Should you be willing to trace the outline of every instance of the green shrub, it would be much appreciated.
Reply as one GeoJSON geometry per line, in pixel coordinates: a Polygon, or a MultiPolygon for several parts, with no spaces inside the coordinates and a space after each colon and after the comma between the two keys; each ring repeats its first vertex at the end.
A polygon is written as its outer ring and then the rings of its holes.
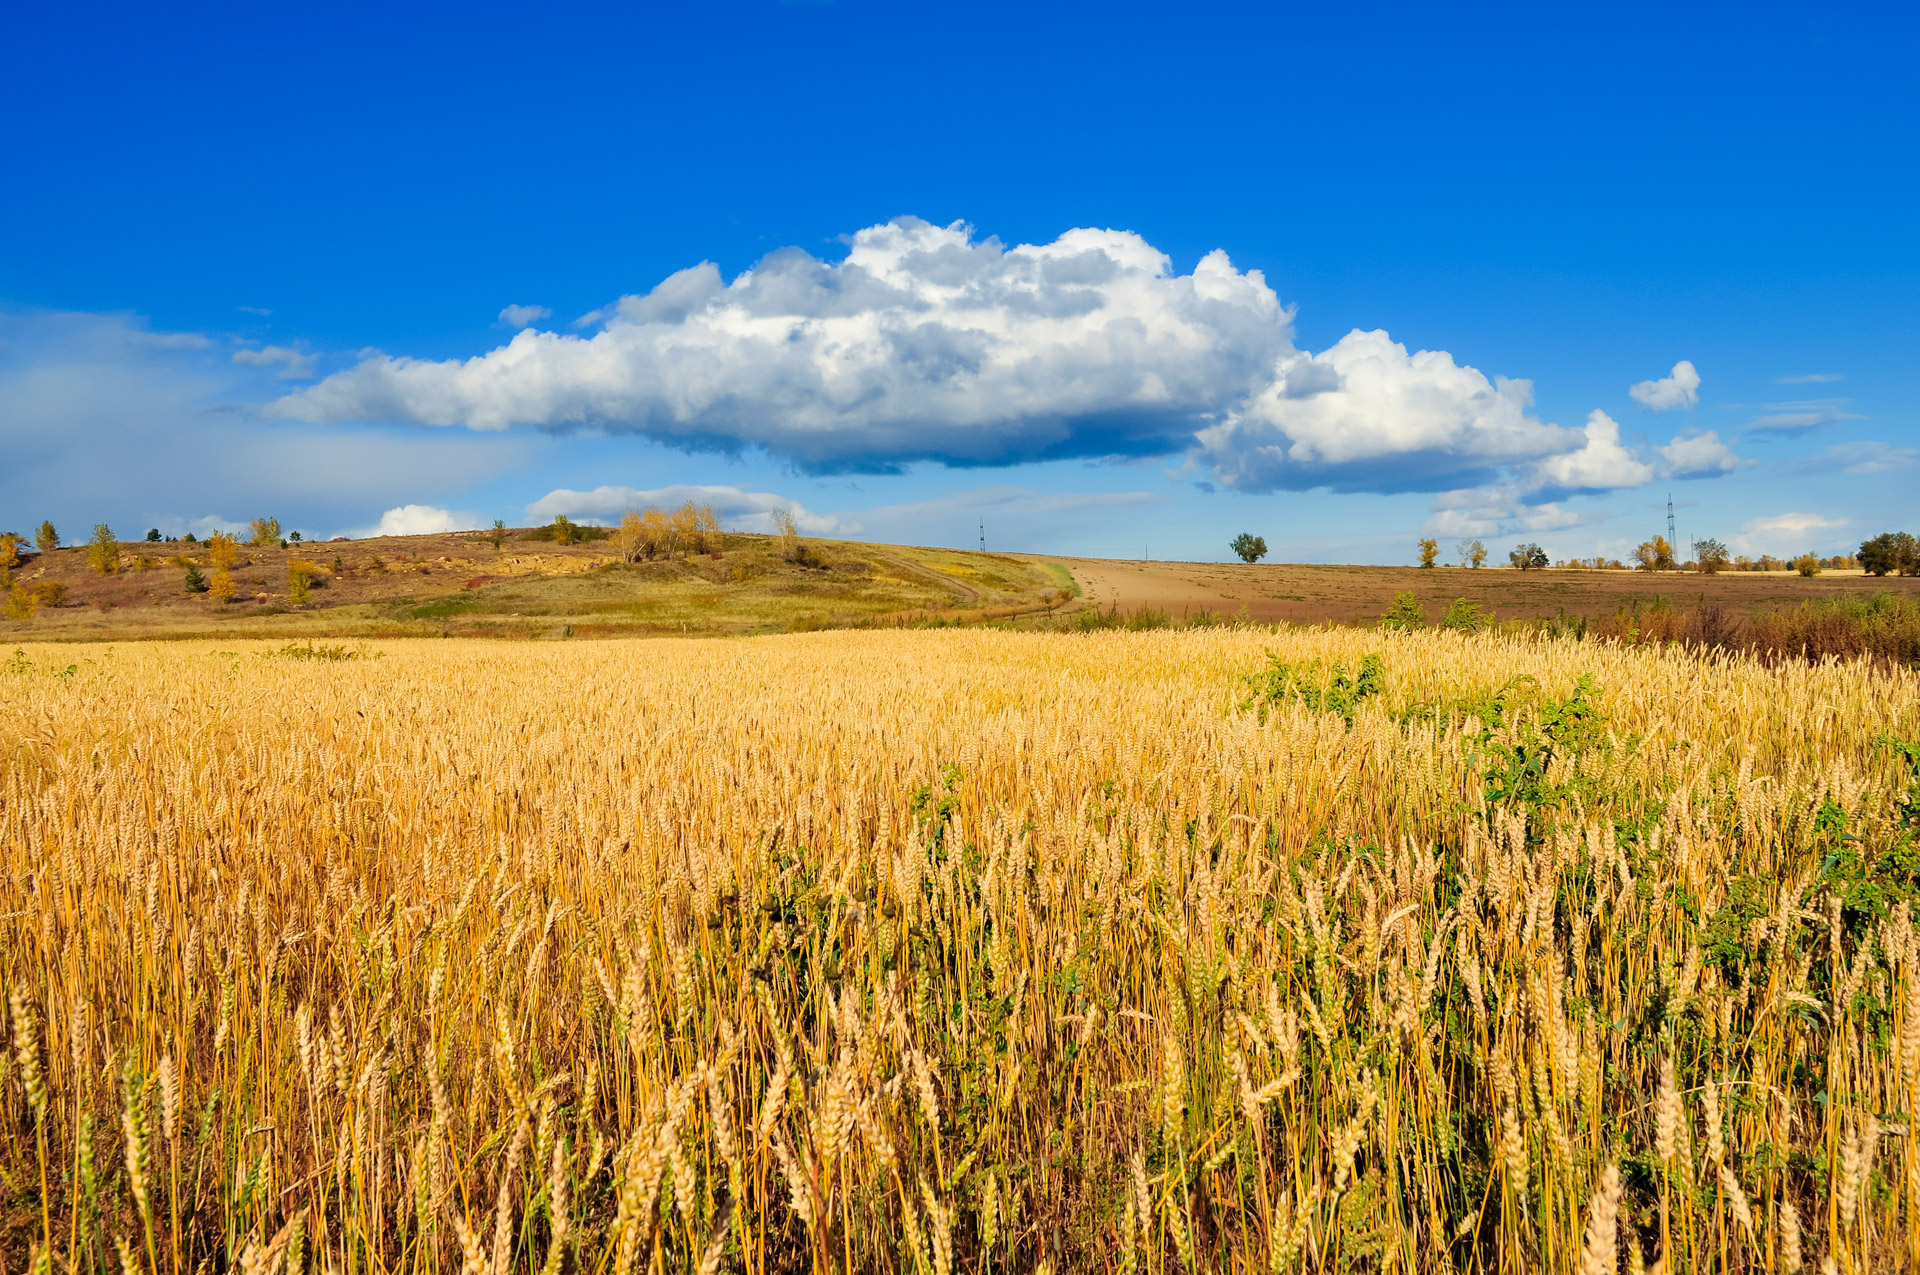
{"type": "Polygon", "coordinates": [[[1463,598],[1455,598],[1448,606],[1439,625],[1442,629],[1460,632],[1477,632],[1493,623],[1494,617],[1490,611],[1483,610],[1477,603],[1470,602],[1463,598]]]}
{"type": "Polygon", "coordinates": [[[1415,594],[1406,591],[1396,592],[1393,604],[1377,623],[1379,628],[1399,630],[1425,628],[1426,624],[1424,610],[1415,594]]]}
{"type": "Polygon", "coordinates": [[[1245,675],[1242,680],[1250,692],[1240,702],[1241,711],[1253,710],[1264,725],[1270,709],[1290,700],[1299,701],[1312,711],[1340,715],[1350,728],[1361,703],[1378,696],[1384,691],[1384,663],[1379,655],[1363,656],[1357,671],[1350,673],[1343,663],[1334,662],[1326,669],[1316,660],[1295,665],[1269,652],[1267,667],[1259,673],[1245,675]]]}

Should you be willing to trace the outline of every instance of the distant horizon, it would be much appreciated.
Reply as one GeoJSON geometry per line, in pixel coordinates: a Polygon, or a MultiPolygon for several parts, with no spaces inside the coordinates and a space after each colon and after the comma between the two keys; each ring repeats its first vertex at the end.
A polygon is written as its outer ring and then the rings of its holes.
{"type": "MultiPolygon", "coordinates": [[[[1594,554],[1554,558],[1544,567],[1520,568],[1510,561],[1500,561],[1488,545],[1488,560],[1478,566],[1446,556],[1449,550],[1443,547],[1441,558],[1429,568],[1415,562],[1306,561],[1275,558],[1268,554],[1251,563],[1236,560],[1229,545],[1227,552],[1215,559],[1075,553],[1038,549],[925,544],[908,540],[884,541],[816,534],[808,537],[838,543],[940,549],[955,552],[980,552],[1022,557],[1125,563],[1184,565],[1436,570],[1649,570],[1624,557],[1602,566],[1588,565],[1594,554]]],[[[484,539],[491,525],[435,531],[379,532],[317,536],[297,528],[287,528],[287,543],[322,545],[437,536],[484,539]]],[[[1726,574],[1767,574],[1774,569],[1757,566],[1764,561],[1778,562],[1781,573],[1793,572],[1793,560],[1813,550],[1792,554],[1731,555],[1721,571],[1726,574]]],[[[1855,549],[1820,555],[1823,572],[1861,571],[1855,549]],[[1832,560],[1856,562],[1855,566],[1826,566],[1832,560]]],[[[116,543],[135,547],[153,543],[186,543],[188,534],[201,543],[206,537],[198,533],[166,534],[158,541],[147,539],[148,533],[122,537],[116,532],[116,543]]],[[[509,533],[524,533],[553,525],[551,520],[504,525],[500,530],[509,533]]],[[[618,521],[573,517],[574,524],[599,530],[617,529],[618,521]]],[[[1654,572],[1658,574],[1693,573],[1696,565],[1692,559],[1678,559],[1673,566],[1654,572]]],[[[235,522],[217,530],[239,537],[247,535],[247,525],[235,522]]],[[[726,534],[769,536],[774,532],[723,527],[726,534]]],[[[33,554],[31,534],[23,536],[22,554],[33,554]]],[[[84,547],[62,534],[60,548],[84,547]]]]}

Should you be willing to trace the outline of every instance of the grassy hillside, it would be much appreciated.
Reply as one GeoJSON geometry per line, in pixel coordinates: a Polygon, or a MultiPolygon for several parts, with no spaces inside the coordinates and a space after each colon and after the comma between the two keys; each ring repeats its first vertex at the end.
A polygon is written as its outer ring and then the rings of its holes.
{"type": "Polygon", "coordinates": [[[524,637],[681,633],[729,634],[994,617],[1045,611],[1072,595],[1071,576],[1042,562],[973,552],[807,540],[791,561],[772,537],[725,534],[716,550],[623,563],[607,541],[561,546],[518,531],[499,543],[473,533],[246,547],[231,574],[238,594],[227,602],[186,590],[189,568],[209,577],[214,567],[205,543],[123,544],[119,570],[105,575],[93,569],[84,545],[29,556],[11,573],[23,592],[40,600],[31,619],[0,618],[0,632],[17,639],[59,640],[205,636],[318,638],[438,635],[524,637]],[[289,565],[305,562],[317,568],[310,598],[299,604],[290,596],[289,565]]]}

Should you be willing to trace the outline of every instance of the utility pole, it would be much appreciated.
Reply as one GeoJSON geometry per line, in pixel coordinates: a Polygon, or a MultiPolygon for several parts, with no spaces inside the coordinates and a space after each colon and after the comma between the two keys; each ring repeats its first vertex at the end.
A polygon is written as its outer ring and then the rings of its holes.
{"type": "Polygon", "coordinates": [[[984,521],[982,517],[979,526],[979,549],[983,554],[985,550],[984,539],[984,521]]]}

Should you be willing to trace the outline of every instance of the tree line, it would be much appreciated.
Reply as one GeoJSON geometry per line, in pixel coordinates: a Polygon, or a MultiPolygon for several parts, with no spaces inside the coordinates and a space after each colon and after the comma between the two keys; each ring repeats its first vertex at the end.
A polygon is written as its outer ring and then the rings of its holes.
{"type": "MultiPolygon", "coordinates": [[[[1793,570],[1808,578],[1827,570],[1861,570],[1870,575],[1920,576],[1920,540],[1906,532],[1886,532],[1862,542],[1857,553],[1823,557],[1809,552],[1790,558],[1735,556],[1719,538],[1709,538],[1692,542],[1693,557],[1683,562],[1665,536],[1656,535],[1636,546],[1626,561],[1603,557],[1561,559],[1560,567],[1592,570],[1689,571],[1710,575],[1726,572],[1760,572],[1793,570]]],[[[1509,566],[1519,570],[1543,569],[1552,564],[1549,554],[1535,542],[1522,542],[1508,552],[1509,566]]],[[[1244,563],[1255,564],[1269,552],[1264,537],[1242,531],[1228,546],[1244,563]]],[[[1464,538],[1458,541],[1454,551],[1462,567],[1482,568],[1490,554],[1481,538],[1464,538]]],[[[1440,564],[1441,548],[1438,538],[1422,538],[1416,542],[1417,561],[1420,568],[1435,568],[1440,564]]]]}

